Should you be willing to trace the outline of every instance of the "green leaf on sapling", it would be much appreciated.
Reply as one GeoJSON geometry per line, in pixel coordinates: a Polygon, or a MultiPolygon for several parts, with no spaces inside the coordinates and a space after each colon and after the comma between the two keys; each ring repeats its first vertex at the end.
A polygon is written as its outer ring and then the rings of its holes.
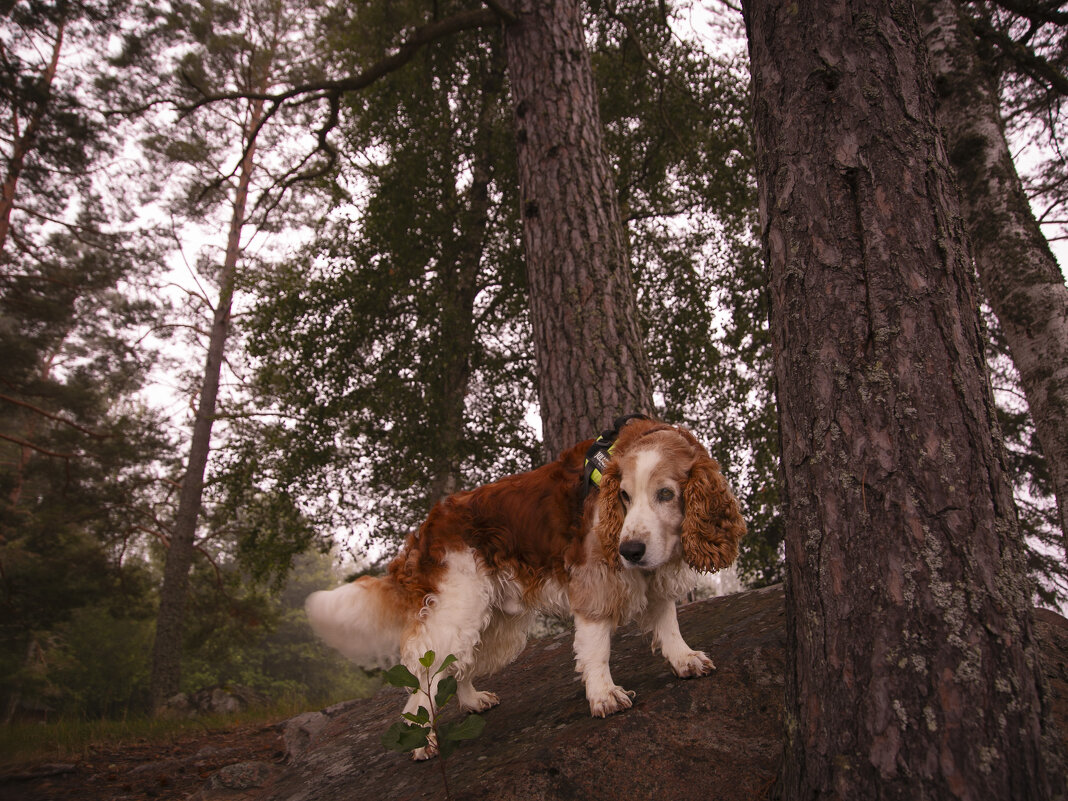
{"type": "Polygon", "coordinates": [[[445,670],[457,661],[457,656],[450,654],[445,657],[440,666],[436,672],[435,675],[439,674],[445,670]]]}
{"type": "Polygon", "coordinates": [[[439,710],[446,705],[457,692],[457,681],[455,677],[450,675],[445,677],[440,680],[435,696],[435,704],[439,710]]]}
{"type": "Polygon", "coordinates": [[[402,713],[402,717],[414,724],[423,725],[430,723],[430,715],[428,710],[424,707],[420,706],[417,713],[402,713]]]}
{"type": "Polygon", "coordinates": [[[390,727],[381,739],[383,746],[389,750],[400,752],[409,752],[427,746],[430,729],[420,726],[416,726],[398,721],[390,727]]]}
{"type": "Polygon", "coordinates": [[[398,664],[386,671],[382,675],[384,680],[392,686],[418,689],[420,685],[419,680],[402,664],[398,664]]]}

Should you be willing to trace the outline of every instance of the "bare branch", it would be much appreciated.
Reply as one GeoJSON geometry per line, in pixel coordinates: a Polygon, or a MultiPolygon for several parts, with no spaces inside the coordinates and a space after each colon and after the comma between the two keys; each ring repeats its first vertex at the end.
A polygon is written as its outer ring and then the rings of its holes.
{"type": "Polygon", "coordinates": [[[77,458],[77,454],[55,452],[36,445],[33,443],[18,437],[11,435],[0,433],[0,439],[6,440],[22,447],[28,448],[44,455],[63,459],[68,461],[72,459],[77,458]]]}
{"type": "MultiPolygon", "coordinates": [[[[296,183],[314,179],[326,175],[336,162],[337,151],[327,138],[338,122],[341,94],[362,90],[404,66],[425,46],[455,33],[500,24],[502,17],[492,7],[461,12],[450,17],[415,28],[403,42],[394,48],[392,53],[358,74],[339,79],[303,83],[275,93],[235,92],[207,94],[185,75],[186,82],[202,94],[200,99],[190,104],[176,106],[183,116],[215,103],[235,100],[262,101],[266,107],[261,118],[251,130],[237,165],[241,164],[255,144],[260,132],[287,103],[326,99],[331,106],[327,119],[316,132],[317,144],[313,151],[302,159],[299,166],[290,171],[272,187],[280,189],[279,196],[296,183]],[[314,168],[303,172],[298,171],[318,154],[325,154],[325,160],[314,168]]],[[[204,188],[201,197],[218,188],[236,173],[236,166],[230,174],[221,176],[204,188]]],[[[262,195],[252,212],[261,209],[265,195],[262,195]]],[[[271,211],[280,201],[280,197],[266,208],[271,211]]]]}
{"type": "Polygon", "coordinates": [[[1068,77],[1053,64],[1038,54],[1031,48],[1013,39],[1005,33],[996,29],[987,21],[973,17],[971,21],[977,36],[993,44],[1008,59],[1012,62],[1025,74],[1048,90],[1062,96],[1068,96],[1068,77]]]}
{"type": "Polygon", "coordinates": [[[1034,25],[1041,25],[1047,23],[1058,25],[1068,25],[1068,12],[1059,11],[1060,4],[1028,2],[1024,0],[995,0],[996,5],[1018,16],[1028,19],[1034,25]]]}
{"type": "Polygon", "coordinates": [[[484,0],[486,6],[494,11],[506,25],[513,25],[518,19],[513,12],[503,7],[498,0],[484,0]]]}
{"type": "Polygon", "coordinates": [[[93,431],[59,415],[49,412],[35,405],[29,403],[0,393],[0,400],[15,405],[25,408],[41,416],[63,424],[81,432],[91,437],[99,439],[107,439],[113,435],[93,431]]]}
{"type": "Polygon", "coordinates": [[[395,52],[358,74],[339,79],[310,82],[294,86],[281,92],[269,93],[233,92],[203,95],[201,99],[191,104],[178,107],[183,114],[187,114],[212,103],[230,100],[260,100],[272,104],[273,108],[266,112],[260,126],[286,102],[298,97],[318,92],[345,92],[362,90],[383,77],[403,67],[423,46],[458,32],[485,27],[500,23],[497,14],[490,9],[479,9],[460,13],[445,19],[415,28],[407,39],[396,47],[395,52]]]}

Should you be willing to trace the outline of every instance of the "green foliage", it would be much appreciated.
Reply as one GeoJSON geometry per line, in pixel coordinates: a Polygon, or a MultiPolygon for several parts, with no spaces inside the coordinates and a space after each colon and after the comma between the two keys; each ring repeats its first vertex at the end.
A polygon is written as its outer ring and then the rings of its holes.
{"type": "MultiPolygon", "coordinates": [[[[74,3],[63,0],[11,0],[3,4],[3,57],[0,61],[0,131],[4,144],[4,180],[12,182],[17,203],[11,213],[11,231],[0,239],[0,263],[31,264],[60,220],[65,220],[72,197],[81,199],[91,215],[98,199],[93,189],[92,172],[115,147],[95,97],[93,84],[67,54],[100,49],[118,29],[125,0],[84,0],[74,3]]],[[[91,242],[98,225],[84,228],[91,242]]],[[[80,225],[70,225],[71,232],[79,232],[80,225]]]]}
{"type": "Polygon", "coordinates": [[[138,555],[171,486],[161,479],[169,463],[171,444],[159,415],[145,409],[137,397],[153,364],[153,352],[133,346],[143,326],[155,320],[158,308],[125,292],[144,268],[134,252],[117,247],[117,236],[73,237],[57,231],[19,270],[0,275],[0,351],[11,357],[4,365],[0,398],[0,648],[0,683],[5,697],[46,692],[32,677],[38,671],[31,656],[52,641],[79,610],[108,610],[122,620],[137,619],[149,602],[152,580],[138,555]]]}
{"type": "MultiPolygon", "coordinates": [[[[66,571],[40,577],[41,606],[35,630],[22,634],[5,626],[5,647],[0,650],[0,675],[6,703],[14,692],[27,702],[47,705],[53,716],[95,719],[142,714],[147,711],[149,663],[153,633],[152,575],[148,565],[131,560],[120,573],[103,563],[95,564],[71,549],[70,542],[56,545],[72,562],[66,571]]],[[[319,641],[309,627],[303,610],[304,599],[312,591],[334,583],[330,556],[312,553],[296,560],[289,579],[276,594],[267,595],[231,562],[215,569],[205,561],[191,575],[190,624],[186,632],[183,689],[188,692],[214,686],[239,685],[258,691],[276,702],[283,700],[305,708],[369,694],[379,686],[378,680],[360,671],[319,641]]],[[[4,567],[28,580],[27,568],[13,558],[4,567]]]]}
{"type": "Polygon", "coordinates": [[[994,316],[986,309],[985,320],[989,338],[986,356],[993,386],[999,427],[1004,440],[1008,471],[1012,481],[1021,530],[1027,546],[1027,570],[1035,585],[1036,604],[1058,609],[1068,601],[1068,565],[1064,558],[1064,542],[1057,515],[1056,501],[1046,461],[1037,442],[1033,424],[1022,391],[1018,374],[1011,360],[1007,344],[994,316]]]}
{"type": "MultiPolygon", "coordinates": [[[[242,467],[226,475],[235,497],[247,496],[237,484],[318,499],[300,507],[314,528],[357,532],[365,539],[397,539],[416,525],[440,494],[531,467],[538,457],[538,442],[524,421],[536,402],[509,101],[500,77],[503,67],[499,33],[487,32],[443,41],[367,90],[346,98],[350,112],[342,125],[343,185],[352,188],[351,206],[340,207],[301,260],[261,272],[253,289],[259,300],[249,318],[250,350],[258,365],[253,406],[280,416],[278,424],[255,422],[243,428],[242,467]]],[[[752,532],[743,547],[749,579],[763,583],[779,576],[774,418],[762,271],[751,234],[755,194],[745,110],[748,94],[743,65],[715,61],[665,28],[658,8],[637,2],[592,8],[588,20],[606,137],[628,226],[644,327],[664,416],[690,425],[712,444],[742,495],[752,532]]],[[[399,26],[422,22],[425,8],[363,2],[339,8],[328,30],[339,61],[355,69],[391,40],[399,26]]]]}
{"type": "MultiPolygon", "coordinates": [[[[345,185],[358,188],[355,208],[340,207],[301,260],[261,272],[253,291],[260,299],[249,317],[250,351],[258,365],[254,405],[280,415],[281,423],[252,420],[240,430],[242,440],[257,444],[256,473],[226,476],[275,492],[294,492],[317,499],[301,507],[318,528],[351,529],[388,540],[405,534],[443,493],[531,467],[539,446],[524,417],[533,399],[532,361],[525,317],[525,281],[515,197],[514,157],[498,33],[487,42],[460,36],[420,52],[407,68],[346,99],[350,112],[341,131],[345,185]]],[[[380,27],[381,4],[353,3],[331,32],[343,62],[397,29],[380,27]]],[[[390,7],[390,26],[419,21],[424,8],[390,7]]]]}
{"type": "Polygon", "coordinates": [[[454,675],[441,675],[457,660],[454,655],[447,655],[435,670],[436,653],[430,649],[418,660],[423,669],[423,680],[417,677],[403,664],[398,664],[382,674],[384,679],[391,686],[404,688],[413,693],[421,692],[427,697],[429,708],[421,705],[416,713],[402,713],[404,720],[394,723],[382,737],[382,743],[387,749],[404,753],[427,747],[432,733],[441,758],[446,759],[454,752],[459,742],[476,738],[482,734],[486,722],[480,715],[470,714],[458,721],[440,722],[441,711],[456,695],[457,681],[454,675]],[[440,675],[434,695],[430,698],[430,688],[440,675]]]}
{"type": "Polygon", "coordinates": [[[117,615],[116,610],[95,606],[76,609],[67,620],[53,631],[55,646],[49,651],[48,690],[60,714],[91,718],[120,717],[130,711],[146,708],[148,696],[148,665],[145,657],[150,651],[153,632],[152,620],[143,613],[136,617],[117,615]]]}
{"type": "Polygon", "coordinates": [[[182,690],[192,691],[209,686],[234,684],[249,687],[274,699],[302,697],[310,705],[340,698],[362,697],[376,689],[379,683],[320,642],[308,625],[303,606],[307,594],[335,583],[330,556],[313,552],[295,559],[286,582],[278,591],[267,594],[232,561],[226,565],[221,577],[201,562],[192,575],[191,608],[186,632],[182,690]]]}
{"type": "MultiPolygon", "coordinates": [[[[114,74],[107,83],[111,104],[138,116],[141,149],[153,168],[140,177],[146,194],[186,220],[214,219],[220,208],[229,210],[234,198],[243,150],[249,143],[249,122],[257,102],[239,95],[262,93],[282,85],[294,85],[321,76],[323,61],[308,55],[317,49],[318,21],[325,4],[319,0],[252,0],[240,3],[182,0],[168,4],[136,3],[123,28],[121,51],[108,61],[114,74]],[[159,111],[164,102],[184,111],[177,117],[159,111]]],[[[271,118],[256,132],[254,160],[257,175],[242,224],[271,232],[299,227],[310,184],[283,179],[272,170],[286,171],[293,131],[313,123],[301,108],[271,109],[271,118]]],[[[197,266],[206,273],[219,266],[213,256],[197,266]]],[[[307,166],[295,158],[294,173],[307,166]]],[[[219,240],[225,241],[226,229],[218,227],[219,240]]]]}

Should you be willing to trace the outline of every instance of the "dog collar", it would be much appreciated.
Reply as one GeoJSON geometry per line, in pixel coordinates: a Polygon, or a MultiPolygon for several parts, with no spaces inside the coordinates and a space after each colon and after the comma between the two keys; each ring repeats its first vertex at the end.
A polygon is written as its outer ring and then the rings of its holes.
{"type": "Polygon", "coordinates": [[[645,414],[631,414],[616,418],[613,422],[613,428],[604,430],[590,447],[585,455],[582,489],[584,498],[594,487],[599,487],[605,470],[610,460],[615,447],[615,442],[621,429],[632,419],[651,419],[645,414]]]}

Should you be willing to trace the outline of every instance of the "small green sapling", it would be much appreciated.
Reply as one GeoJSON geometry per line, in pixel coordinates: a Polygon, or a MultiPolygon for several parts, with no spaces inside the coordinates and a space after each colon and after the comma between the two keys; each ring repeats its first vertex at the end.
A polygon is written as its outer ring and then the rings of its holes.
{"type": "Polygon", "coordinates": [[[423,683],[403,664],[397,664],[382,675],[390,685],[407,689],[411,693],[424,693],[428,705],[419,707],[416,713],[403,713],[404,720],[394,723],[381,738],[386,749],[402,752],[412,752],[435,743],[442,760],[451,755],[460,741],[477,738],[483,731],[485,720],[477,714],[471,714],[458,721],[440,722],[441,711],[456,694],[457,681],[454,675],[442,675],[431,698],[431,690],[434,680],[456,662],[456,657],[451,654],[445,657],[437,669],[433,669],[436,658],[435,651],[427,651],[418,661],[423,669],[423,683]]]}

